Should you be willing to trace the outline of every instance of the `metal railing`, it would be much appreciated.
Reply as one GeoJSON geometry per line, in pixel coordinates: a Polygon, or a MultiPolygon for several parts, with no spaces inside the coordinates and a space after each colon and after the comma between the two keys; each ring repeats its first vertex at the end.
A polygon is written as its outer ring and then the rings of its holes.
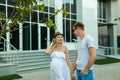
{"type": "Polygon", "coordinates": [[[3,37],[2,36],[0,43],[0,57],[2,60],[2,62],[9,63],[11,63],[18,64],[18,60],[19,60],[17,52],[18,50],[9,42],[3,37]],[[8,48],[9,46],[9,50],[8,48]]]}
{"type": "Polygon", "coordinates": [[[0,48],[2,50],[7,51],[7,46],[8,48],[7,43],[9,46],[9,50],[17,50],[14,46],[3,37],[2,36],[0,43],[1,47],[0,48]]]}
{"type": "Polygon", "coordinates": [[[115,56],[113,57],[118,56],[116,57],[120,56],[120,48],[108,47],[103,46],[99,46],[98,51],[98,55],[108,56],[112,56],[110,57],[115,56]],[[115,51],[116,49],[116,53],[115,51]]]}

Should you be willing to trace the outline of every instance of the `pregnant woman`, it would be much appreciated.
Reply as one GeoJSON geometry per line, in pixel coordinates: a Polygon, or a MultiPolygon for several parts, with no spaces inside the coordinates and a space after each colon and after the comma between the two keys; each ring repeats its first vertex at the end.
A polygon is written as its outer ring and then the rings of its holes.
{"type": "Polygon", "coordinates": [[[51,56],[50,73],[51,71],[51,80],[71,80],[70,71],[71,67],[71,63],[70,63],[68,51],[67,47],[63,45],[63,41],[64,39],[63,34],[59,33],[61,32],[56,32],[53,37],[52,43],[51,44],[45,51],[46,54],[50,54],[51,56]]]}

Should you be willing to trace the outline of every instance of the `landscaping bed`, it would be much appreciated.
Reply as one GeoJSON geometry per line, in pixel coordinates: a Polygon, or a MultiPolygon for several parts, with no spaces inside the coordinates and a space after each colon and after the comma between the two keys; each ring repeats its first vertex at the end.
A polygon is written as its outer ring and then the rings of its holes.
{"type": "Polygon", "coordinates": [[[120,62],[120,59],[110,58],[106,58],[104,59],[97,59],[95,62],[95,64],[103,65],[104,64],[109,64],[113,63],[120,62]]]}
{"type": "Polygon", "coordinates": [[[2,76],[1,75],[0,80],[8,80],[19,79],[23,77],[17,74],[13,74],[13,75],[2,76]]]}

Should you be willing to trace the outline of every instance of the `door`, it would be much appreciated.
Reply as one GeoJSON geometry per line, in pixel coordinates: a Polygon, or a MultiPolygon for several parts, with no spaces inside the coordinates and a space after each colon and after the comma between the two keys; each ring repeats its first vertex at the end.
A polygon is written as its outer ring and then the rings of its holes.
{"type": "Polygon", "coordinates": [[[38,44],[39,50],[44,49],[46,49],[48,44],[49,36],[48,31],[49,33],[49,29],[46,27],[47,26],[41,23],[39,23],[38,28],[38,40],[39,46],[38,44]]]}
{"type": "Polygon", "coordinates": [[[55,32],[55,30],[47,27],[47,26],[43,24],[39,24],[38,31],[38,40],[39,44],[38,48],[39,46],[39,50],[44,49],[46,49],[50,44],[52,40],[52,38],[55,32]]]}
{"type": "Polygon", "coordinates": [[[41,32],[40,30],[41,34],[41,49],[45,49],[47,46],[47,27],[43,26],[41,26],[41,32]]]}

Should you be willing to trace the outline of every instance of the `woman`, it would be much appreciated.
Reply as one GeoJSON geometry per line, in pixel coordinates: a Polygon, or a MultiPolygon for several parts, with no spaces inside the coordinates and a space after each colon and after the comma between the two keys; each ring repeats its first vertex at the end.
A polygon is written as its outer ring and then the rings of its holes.
{"type": "Polygon", "coordinates": [[[63,34],[59,33],[61,32],[56,32],[53,37],[53,39],[51,45],[47,48],[45,52],[46,54],[50,54],[51,56],[51,63],[50,67],[51,75],[51,80],[71,80],[70,73],[71,64],[70,63],[68,51],[67,47],[63,45],[63,37],[64,39],[63,34]]]}

